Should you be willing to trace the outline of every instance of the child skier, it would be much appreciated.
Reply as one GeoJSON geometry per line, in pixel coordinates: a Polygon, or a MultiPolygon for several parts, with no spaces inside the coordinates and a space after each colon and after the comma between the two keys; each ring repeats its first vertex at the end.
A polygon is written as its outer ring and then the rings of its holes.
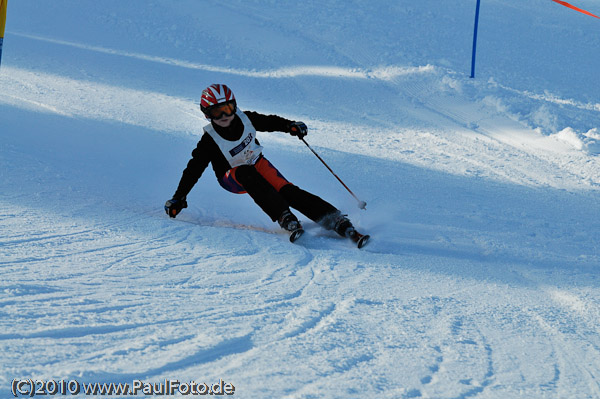
{"type": "Polygon", "coordinates": [[[210,163],[221,186],[228,191],[241,194],[248,193],[259,207],[274,221],[278,222],[281,227],[291,233],[290,241],[295,241],[304,231],[296,216],[291,212],[290,207],[294,208],[326,229],[334,230],[343,237],[351,238],[361,247],[369,237],[357,233],[350,220],[332,205],[321,198],[297,187],[284,178],[280,172],[262,155],[262,147],[256,138],[256,131],[282,131],[302,139],[307,133],[307,126],[302,122],[293,121],[274,115],[264,115],[256,112],[238,110],[234,93],[224,84],[213,84],[202,91],[200,109],[211,123],[203,128],[204,133],[193,152],[173,197],[165,203],[165,211],[171,218],[175,218],[183,208],[187,207],[186,197],[210,163]]]}

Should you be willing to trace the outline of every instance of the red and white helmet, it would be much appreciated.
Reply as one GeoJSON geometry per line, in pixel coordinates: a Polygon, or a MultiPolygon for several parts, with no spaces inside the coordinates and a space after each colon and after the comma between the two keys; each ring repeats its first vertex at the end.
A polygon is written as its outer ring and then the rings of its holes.
{"type": "Polygon", "coordinates": [[[203,113],[208,116],[209,111],[211,108],[224,103],[232,103],[236,108],[236,101],[235,97],[233,93],[229,88],[229,87],[223,84],[213,84],[208,87],[204,89],[201,96],[200,107],[203,113]]]}

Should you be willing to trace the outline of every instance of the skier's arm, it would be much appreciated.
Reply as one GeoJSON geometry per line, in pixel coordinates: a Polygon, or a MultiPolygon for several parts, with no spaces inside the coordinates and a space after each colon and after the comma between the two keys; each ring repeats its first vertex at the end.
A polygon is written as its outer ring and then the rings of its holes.
{"type": "Polygon", "coordinates": [[[184,200],[188,194],[192,189],[207,167],[211,159],[211,149],[214,143],[206,133],[198,143],[197,147],[193,150],[191,158],[183,172],[177,189],[172,199],[177,199],[184,200]]]}
{"type": "Polygon", "coordinates": [[[259,131],[271,132],[276,131],[288,132],[288,127],[292,121],[282,117],[275,115],[268,115],[262,114],[252,111],[243,111],[248,117],[256,130],[259,131]]]}
{"type": "Polygon", "coordinates": [[[306,135],[307,131],[306,125],[302,122],[297,122],[275,115],[266,115],[251,111],[244,111],[257,131],[264,131],[268,132],[277,131],[287,132],[294,136],[303,137],[306,135]]]}

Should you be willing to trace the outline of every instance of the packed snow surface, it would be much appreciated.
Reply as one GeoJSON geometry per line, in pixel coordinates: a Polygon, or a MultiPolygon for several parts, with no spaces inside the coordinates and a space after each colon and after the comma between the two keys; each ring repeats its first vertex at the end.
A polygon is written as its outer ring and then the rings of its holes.
{"type": "MultiPolygon", "coordinates": [[[[213,384],[222,380],[234,386],[236,398],[600,398],[600,130],[600,21],[548,0],[482,0],[475,80],[469,78],[475,1],[226,1],[19,0],[9,2],[0,84],[0,397],[10,397],[14,379],[120,383],[175,381],[213,384]],[[303,217],[307,233],[294,245],[248,197],[221,190],[209,168],[188,197],[189,207],[171,221],[161,207],[172,195],[206,121],[197,106],[202,89],[212,83],[226,83],[234,90],[240,108],[304,121],[309,127],[308,141],[367,206],[364,211],[300,140],[283,133],[258,133],[266,155],[290,181],[338,205],[372,241],[362,251],[303,217]]],[[[597,0],[572,0],[572,4],[599,15],[597,0]]]]}

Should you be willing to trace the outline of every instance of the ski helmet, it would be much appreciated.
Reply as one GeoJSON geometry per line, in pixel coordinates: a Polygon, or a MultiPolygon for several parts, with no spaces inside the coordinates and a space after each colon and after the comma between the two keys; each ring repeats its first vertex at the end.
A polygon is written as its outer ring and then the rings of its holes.
{"type": "Polygon", "coordinates": [[[200,103],[200,108],[207,118],[211,118],[209,113],[210,109],[224,103],[231,103],[234,107],[234,113],[237,106],[235,96],[228,86],[221,84],[213,84],[203,90],[200,103]]]}

